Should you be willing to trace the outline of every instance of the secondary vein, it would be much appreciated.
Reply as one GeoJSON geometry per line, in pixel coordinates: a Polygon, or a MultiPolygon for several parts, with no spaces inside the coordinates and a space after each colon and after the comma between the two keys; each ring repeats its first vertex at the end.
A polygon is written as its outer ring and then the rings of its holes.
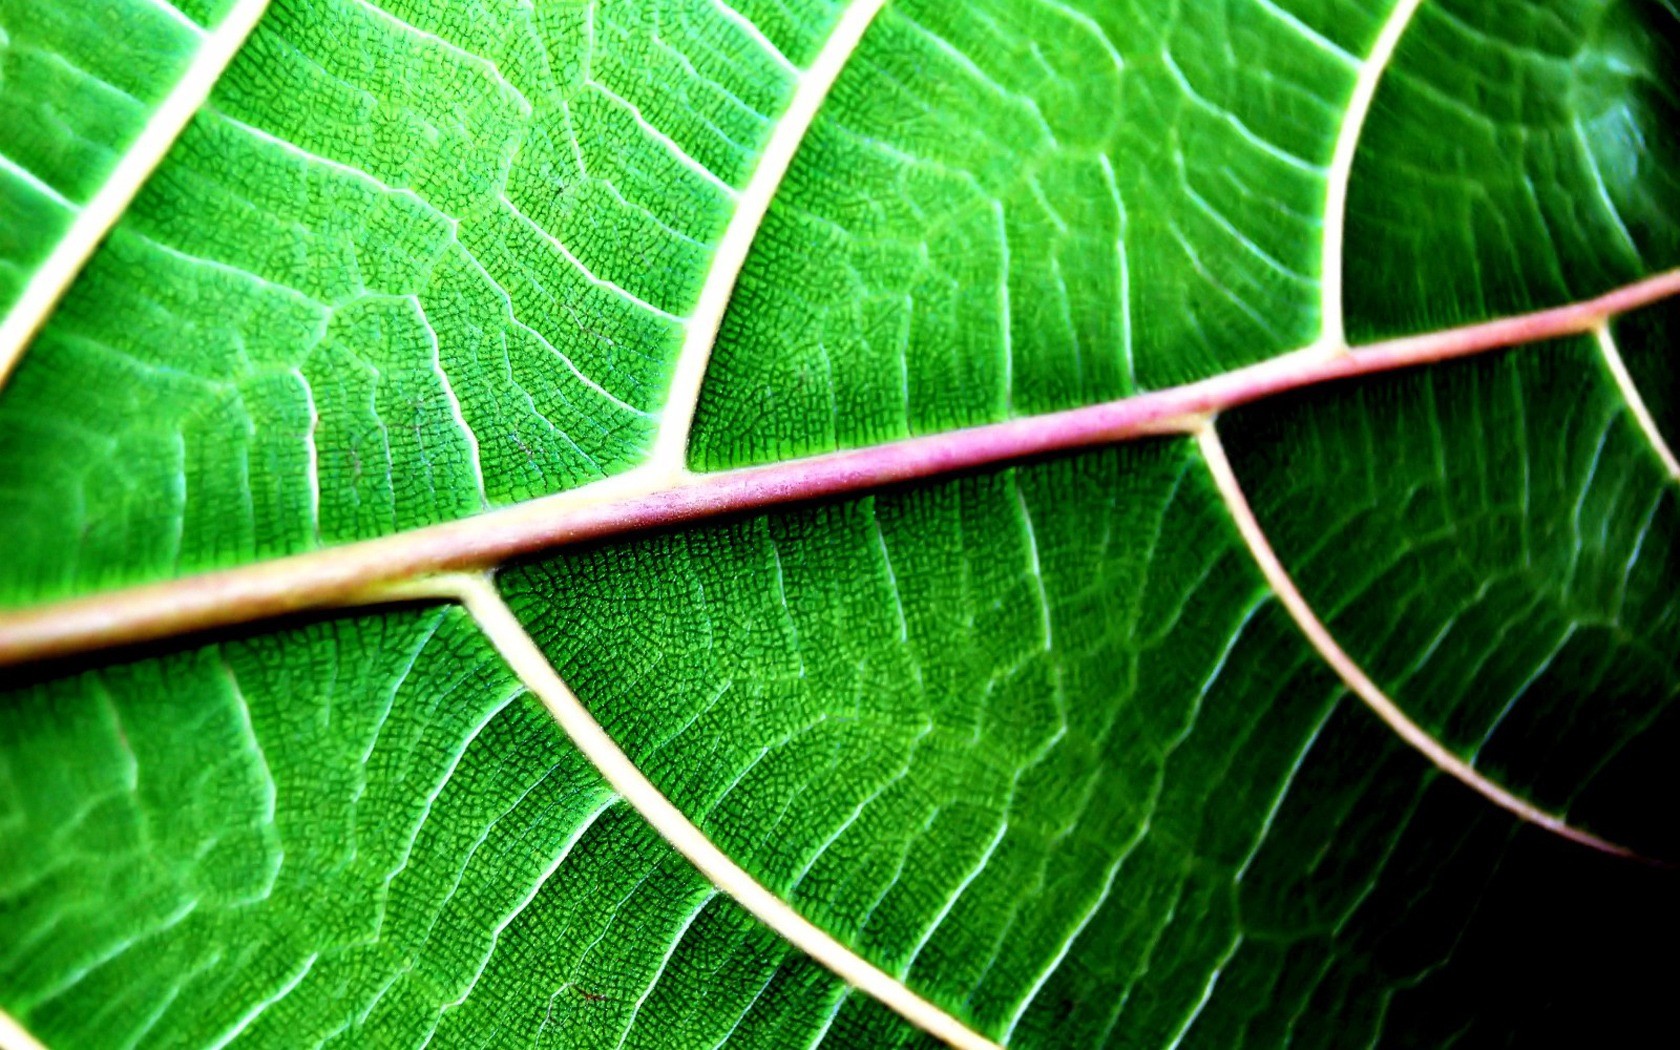
{"type": "Polygon", "coordinates": [[[1680,460],[1661,432],[1644,398],[1626,367],[1608,323],[1598,325],[1594,333],[1602,358],[1630,412],[1671,478],[1680,482],[1680,460]]]}
{"type": "Polygon", "coordinates": [[[268,6],[269,0],[240,0],[214,31],[203,38],[199,52],[178,83],[148,120],[147,124],[86,207],[80,210],[66,234],[32,276],[16,304],[0,324],[0,385],[4,384],[31,341],[93,253],[119,219],[203,103],[268,6]]]}
{"type": "Polygon", "coordinates": [[[441,597],[461,602],[525,686],[546,706],[579,749],[614,789],[674,848],[698,868],[711,882],[774,931],[842,978],[920,1028],[959,1050],[1001,1050],[999,1045],[977,1033],[803,917],[723,852],[642,772],[568,688],[486,575],[460,575],[439,578],[412,588],[390,590],[384,598],[441,597]]]}
{"type": "Polygon", "coordinates": [[[688,320],[685,338],[679,353],[650,462],[674,475],[685,470],[688,441],[705,375],[724,316],[756,236],[783,181],[818,112],[886,0],[854,0],[842,15],[815,60],[798,78],[788,107],[774,128],[752,176],[735,201],[735,209],[715,253],[695,307],[688,320]]]}
{"type": "Polygon", "coordinates": [[[1345,351],[1344,278],[1347,210],[1352,171],[1366,121],[1369,117],[1382,76],[1390,65],[1405,32],[1421,4],[1421,0],[1399,0],[1359,69],[1327,175],[1327,195],[1321,254],[1321,346],[1336,351],[1345,351]]]}
{"type": "Polygon", "coordinates": [[[1197,432],[1197,441],[1205,463],[1256,564],[1276,596],[1322,659],[1334,670],[1348,688],[1398,736],[1438,768],[1506,811],[1553,834],[1614,856],[1631,859],[1644,859],[1634,852],[1569,824],[1564,818],[1543,811],[1479,772],[1412,720],[1341,647],[1302,594],[1268,540],[1234,472],[1211,421],[1197,432]]]}

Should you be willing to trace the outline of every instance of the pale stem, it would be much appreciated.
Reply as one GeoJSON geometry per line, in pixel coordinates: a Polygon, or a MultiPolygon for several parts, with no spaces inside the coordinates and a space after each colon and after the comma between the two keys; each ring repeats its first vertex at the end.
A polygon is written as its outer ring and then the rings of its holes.
{"type": "Polygon", "coordinates": [[[1273,591],[1320,657],[1335,671],[1349,689],[1397,735],[1441,770],[1516,817],[1567,839],[1618,857],[1643,860],[1635,852],[1570,825],[1564,819],[1543,811],[1489,779],[1410,719],[1339,645],[1296,586],[1267,539],[1230,464],[1214,426],[1210,423],[1197,433],[1197,441],[1209,471],[1255,561],[1273,591]]]}
{"type": "Polygon", "coordinates": [[[1620,392],[1631,414],[1672,479],[1680,480],[1680,461],[1660,430],[1641,393],[1627,369],[1608,323],[1602,323],[1595,330],[1596,341],[1606,365],[1620,392]]]}
{"type": "Polygon", "coordinates": [[[1422,0],[1400,0],[1381,29],[1369,55],[1361,65],[1335,147],[1327,176],[1327,198],[1321,250],[1321,347],[1334,350],[1346,350],[1344,291],[1347,212],[1351,177],[1361,138],[1382,78],[1390,64],[1406,29],[1420,5],[1422,0]]]}
{"type": "Polygon", "coordinates": [[[46,1050],[45,1046],[37,1040],[18,1022],[3,1011],[0,1011],[0,1050],[46,1050]]]}
{"type": "Polygon", "coordinates": [[[391,590],[385,599],[447,598],[460,602],[528,689],[547,707],[573,742],[612,786],[659,834],[721,890],[774,931],[854,987],[871,996],[913,1024],[960,1050],[1001,1050],[998,1046],[910,989],[902,980],[889,975],[798,913],[724,853],[646,777],[564,683],[486,575],[461,574],[391,590]]]}

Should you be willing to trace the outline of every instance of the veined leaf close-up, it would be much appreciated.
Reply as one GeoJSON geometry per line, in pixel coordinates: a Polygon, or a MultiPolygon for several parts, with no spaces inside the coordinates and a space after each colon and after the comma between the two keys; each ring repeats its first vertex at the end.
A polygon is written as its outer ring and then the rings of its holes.
{"type": "Polygon", "coordinates": [[[1618,1045],[1626,1033],[1672,1031],[1680,874],[1680,7],[1657,0],[0,0],[0,1048],[162,1047],[955,1048],[1618,1045]]]}

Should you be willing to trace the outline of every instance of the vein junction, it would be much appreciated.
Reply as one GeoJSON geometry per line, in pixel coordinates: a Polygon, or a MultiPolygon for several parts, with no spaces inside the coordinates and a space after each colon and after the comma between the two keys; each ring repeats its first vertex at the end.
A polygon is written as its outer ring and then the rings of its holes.
{"type": "Polygon", "coordinates": [[[412,593],[449,597],[462,603],[521,680],[546,706],[579,749],[616,790],[669,843],[692,862],[717,887],[790,942],[847,981],[950,1046],[971,1050],[998,1050],[996,1045],[916,994],[906,984],[883,971],[809,921],[758,882],[713,843],[637,768],[565,685],[486,576],[462,576],[428,581],[412,593]]]}
{"type": "MultiPolygon", "coordinates": [[[[774,138],[783,111],[821,103],[813,73],[790,69],[787,53],[821,56],[825,19],[777,29],[778,43],[722,4],[643,20],[629,6],[585,4],[540,14],[524,4],[481,17],[441,4],[420,12],[354,0],[323,16],[284,9],[263,22],[153,182],[166,191],[142,196],[32,347],[23,382],[0,401],[0,443],[33,449],[47,470],[0,462],[0,516],[88,521],[94,493],[149,493],[150,511],[126,516],[149,575],[227,557],[259,558],[403,530],[583,486],[641,465],[656,442],[679,443],[684,426],[658,427],[696,388],[670,398],[674,372],[696,373],[705,356],[681,352],[716,256],[751,239],[725,233],[741,199],[768,200],[775,178],[742,192],[768,144],[790,154],[798,136],[774,138]],[[380,49],[380,63],[364,61],[353,40],[380,49]]],[[[97,537],[66,544],[21,530],[22,559],[42,570],[29,576],[0,568],[0,592],[41,597],[64,593],[113,568],[97,537]]]]}
{"type": "MultiPolygon", "coordinates": [[[[533,466],[541,458],[518,427],[511,439],[525,458],[527,490],[491,491],[511,474],[505,461],[487,465],[487,456],[513,457],[505,442],[499,453],[471,417],[493,384],[486,376],[513,377],[513,415],[526,422],[538,420],[543,439],[577,457],[579,477],[611,475],[621,464],[599,450],[653,447],[652,465],[591,487],[585,484],[555,504],[525,509],[507,546],[465,547],[463,538],[481,530],[482,520],[456,530],[418,561],[394,562],[381,572],[394,576],[501,560],[515,549],[530,551],[577,539],[592,539],[824,493],[788,482],[796,472],[753,474],[733,491],[734,478],[723,476],[710,481],[686,474],[683,463],[702,377],[730,294],[747,260],[749,245],[822,99],[881,4],[860,2],[843,14],[831,42],[803,75],[780,46],[738,13],[717,5],[716,14],[791,83],[790,119],[770,132],[770,147],[741,190],[735,188],[750,165],[751,150],[732,151],[729,135],[710,136],[692,127],[662,129],[661,104],[614,83],[607,59],[597,61],[595,48],[605,36],[634,30],[601,22],[590,5],[579,28],[587,40],[580,90],[540,113],[531,93],[509,78],[507,56],[487,57],[455,41],[463,27],[412,25],[363,0],[357,0],[374,25],[403,41],[417,70],[437,61],[483,85],[485,116],[506,121],[506,180],[482,200],[472,199],[470,188],[449,185],[438,167],[373,172],[332,156],[330,143],[309,143],[305,132],[266,129],[233,83],[225,106],[206,115],[204,134],[247,143],[284,177],[301,182],[324,178],[365,199],[369,210],[392,209],[421,231],[405,273],[359,273],[356,285],[309,287],[307,274],[255,273],[246,260],[225,261],[140,232],[125,234],[116,255],[129,250],[136,265],[167,265],[244,284],[270,304],[275,316],[307,335],[308,356],[264,360],[248,346],[230,352],[230,364],[216,375],[193,374],[203,365],[155,359],[76,332],[52,336],[61,353],[112,355],[148,378],[181,383],[187,391],[209,391],[221,400],[216,410],[243,399],[242,413],[263,396],[275,398],[267,409],[292,421],[291,454],[308,462],[309,495],[292,506],[318,538],[355,535],[371,520],[383,528],[400,528],[431,513],[469,512],[541,490],[552,464],[533,466]],[[615,261],[567,233],[569,201],[546,213],[519,195],[518,170],[524,148],[515,125],[540,119],[568,132],[554,143],[563,164],[569,152],[582,213],[610,199],[664,239],[676,258],[704,258],[720,215],[730,214],[710,268],[690,266],[688,287],[652,287],[637,267],[614,270],[615,261]],[[590,173],[613,162],[613,142],[596,156],[576,130],[579,125],[616,127],[630,141],[655,152],[672,177],[713,193],[718,208],[695,224],[637,203],[632,175],[590,173]],[[489,331],[500,331],[500,359],[464,364],[452,355],[448,321],[464,312],[489,331]],[[371,458],[369,463],[323,463],[319,449],[339,447],[334,428],[362,435],[353,445],[371,458]],[[561,340],[536,329],[534,318],[568,315],[577,328],[561,340]],[[395,490],[403,463],[421,464],[415,493],[395,490]],[[345,371],[360,378],[348,393],[326,390],[325,376],[345,371]],[[331,519],[346,490],[355,496],[355,524],[331,519]],[[597,434],[583,437],[573,429],[574,402],[594,406],[582,414],[597,434]],[[552,375],[561,375],[564,392],[532,390],[521,375],[552,384],[552,375]],[[659,413],[657,391],[666,374],[674,375],[671,398],[659,413]],[[695,276],[705,271],[691,311],[684,308],[695,276]],[[468,289],[461,302],[445,301],[443,287],[468,289]],[[545,415],[544,404],[561,405],[564,426],[545,415]],[[519,249],[498,254],[497,244],[521,239],[519,249]],[[545,266],[533,269],[528,261],[547,252],[545,266]],[[416,513],[414,499],[429,503],[430,511],[416,513]],[[580,122],[574,108],[592,117],[580,122]]],[[[1022,835],[1049,831],[1024,828],[1014,806],[1023,782],[1073,735],[1059,677],[1033,684],[1037,695],[1050,697],[1042,738],[1024,755],[1005,756],[1014,764],[1014,780],[994,785],[999,819],[990,812],[949,889],[889,974],[796,912],[789,899],[811,872],[822,870],[825,850],[842,841],[852,826],[865,827],[883,798],[892,799],[893,779],[912,770],[921,736],[907,745],[911,757],[870,796],[861,799],[819,851],[805,858],[785,890],[774,892],[712,842],[694,821],[662,794],[568,690],[529,634],[486,578],[449,576],[408,587],[362,589],[372,575],[353,553],[335,566],[334,590],[304,595],[277,562],[270,598],[302,598],[292,608],[335,601],[366,605],[399,597],[447,597],[463,603],[530,689],[539,695],[620,795],[726,893],[797,945],[910,1020],[959,1046],[996,1045],[912,991],[910,975],[938,969],[941,960],[923,954],[959,907],[994,885],[1022,835]]],[[[1498,336],[1450,334],[1439,339],[1356,351],[1352,363],[1306,370],[1300,360],[1193,391],[1168,389],[1163,397],[1116,402],[1114,416],[1080,415],[1078,425],[1059,426],[1064,420],[962,436],[941,444],[904,443],[902,459],[890,447],[838,465],[831,493],[996,463],[1056,448],[1078,447],[1152,432],[1196,433],[1213,478],[1273,590],[1326,661],[1402,739],[1448,773],[1521,818],[1597,848],[1625,854],[1626,850],[1567,825],[1488,780],[1407,718],[1337,644],[1292,582],[1251,513],[1208,420],[1222,409],[1293,385],[1478,352],[1517,341],[1596,327],[1614,369],[1613,349],[1603,324],[1609,311],[1626,306],[1618,299],[1552,313],[1498,336]],[[1051,436],[1035,446],[1024,435],[1036,428],[1051,436]],[[859,476],[841,477],[851,465],[859,476]]],[[[987,1022],[1007,1035],[1032,1022],[1031,1009],[1042,991],[1068,979],[1064,964],[1086,938],[1103,929],[1117,875],[1136,849],[1146,858],[1157,847],[1143,826],[1127,834],[1073,914],[1075,922],[1057,929],[1052,951],[1027,968],[1024,997],[1014,1000],[1007,1015],[987,1022]]],[[[1068,644],[1056,629],[1046,574],[1057,570],[1043,550],[1027,501],[1015,492],[1024,546],[1015,560],[1024,569],[1034,637],[1047,655],[1068,644]]],[[[1246,651],[1247,625],[1264,610],[1257,603],[1244,607],[1179,723],[1165,731],[1159,749],[1169,756],[1195,728],[1204,696],[1221,688],[1229,654],[1246,651]]],[[[790,597],[781,546],[770,536],[779,605],[774,622],[787,629],[801,680],[817,661],[801,628],[798,597],[790,597]]],[[[896,618],[891,633],[908,647],[914,610],[901,591],[889,532],[876,520],[871,540],[882,555],[896,618]]],[[[1188,199],[1200,209],[1203,220],[1286,277],[1289,271],[1192,188],[1183,172],[1188,199]]],[[[1242,938],[1235,935],[1221,944],[1201,998],[1173,1020],[1183,1032],[1211,997],[1226,961],[1241,958],[1242,938]]],[[[616,799],[602,795],[536,883],[539,887],[565,860],[572,847],[612,813],[616,799]]],[[[1221,121],[1231,117],[1202,96],[1190,73],[1177,65],[1168,50],[1163,64],[1186,99],[1221,121]]],[[[207,591],[202,613],[165,624],[170,631],[202,626],[246,599],[207,591]]],[[[316,962],[312,957],[282,983],[277,994],[239,1024],[261,1024],[270,1009],[279,1017],[291,989],[309,977],[316,962]]],[[[895,30],[930,42],[960,66],[967,55],[943,39],[942,30],[906,17],[895,30]]],[[[1024,656],[1019,663],[999,668],[980,693],[1009,688],[1043,668],[1024,656]]],[[[192,418],[160,454],[178,472],[189,426],[222,426],[228,419],[192,418]]],[[[758,764],[775,760],[767,748],[738,771],[723,793],[752,787],[758,764]]],[[[1040,185],[1025,187],[1051,226],[1068,229],[1040,185]]],[[[708,907],[709,896],[686,912],[671,951],[708,907]]],[[[1102,26],[1082,22],[1069,11],[1069,21],[1095,45],[1103,44],[1102,26]]],[[[1255,147],[1297,170],[1311,166],[1258,140],[1255,147]]],[[[1008,263],[998,291],[1007,333],[1011,306],[1008,263]]],[[[1281,20],[1332,57],[1346,59],[1287,16],[1281,20]]],[[[1242,857],[1242,870],[1259,854],[1268,826],[1263,823],[1242,857]]],[[[1643,288],[1645,295],[1672,294],[1672,274],[1643,288]]],[[[984,968],[985,979],[1002,970],[1000,938],[984,968]]],[[[491,941],[517,920],[526,901],[505,913],[491,941]]],[[[664,965],[635,1001],[638,1011],[664,975],[664,965]]],[[[1360,91],[1386,60],[1385,54],[1361,72],[1360,91]]],[[[1202,261],[1191,239],[1176,231],[1191,263],[1202,261]]],[[[237,615],[264,615],[287,610],[251,604],[237,615]]],[[[466,1002],[479,978],[475,976],[448,1007],[466,1002]]],[[[1122,280],[1126,271],[1122,236],[1114,263],[1122,280]]],[[[1085,782],[1085,804],[1098,794],[1095,774],[1085,782]]],[[[736,98],[757,121],[769,110],[736,98]]],[[[694,70],[694,57],[678,51],[671,60],[694,70]]],[[[924,668],[912,659],[914,682],[926,685],[924,668]]],[[[257,507],[246,508],[248,529],[256,529],[257,507]]],[[[710,697],[715,705],[731,686],[724,682],[710,697]]],[[[1218,286],[1220,275],[1197,269],[1209,284],[1218,286]]],[[[1125,220],[1125,206],[1115,193],[1116,219],[1125,220]]],[[[1007,222],[997,223],[1006,247],[1010,243],[1007,222]]],[[[949,728],[930,725],[917,730],[926,736],[949,728]]],[[[1109,188],[1115,185],[1111,162],[1103,171],[1109,188]]],[[[1239,135],[1256,138],[1240,121],[1233,125],[1239,135]]],[[[1390,53],[1400,30],[1384,34],[1390,53]]],[[[1125,66],[1125,57],[1113,51],[1117,72],[1125,66]]],[[[639,1022],[633,1010],[624,1037],[639,1022]]],[[[260,413],[249,412],[252,433],[260,413]]],[[[1640,421],[1654,435],[1647,413],[1640,421]]],[[[986,81],[985,69],[968,70],[986,81]]],[[[1241,296],[1229,295],[1241,312],[1241,296]]],[[[5,636],[19,620],[0,628],[5,636]]],[[[1013,368],[1013,346],[1005,347],[1013,368]]]]}
{"type": "Polygon", "coordinates": [[[1544,811],[1484,775],[1416,723],[1344,651],[1303,596],[1269,542],[1246,497],[1212,423],[1199,430],[1196,441],[1216,485],[1253,556],[1272,589],[1317,652],[1356,695],[1405,742],[1426,757],[1432,764],[1486,799],[1524,821],[1578,843],[1623,858],[1637,857],[1631,850],[1573,826],[1559,816],[1544,811]]]}

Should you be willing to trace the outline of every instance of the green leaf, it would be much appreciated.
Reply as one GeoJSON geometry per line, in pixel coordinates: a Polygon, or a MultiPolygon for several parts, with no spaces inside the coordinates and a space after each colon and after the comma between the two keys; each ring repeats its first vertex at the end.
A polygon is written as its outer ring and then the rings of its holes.
{"type": "MultiPolygon", "coordinates": [[[[1680,794],[1680,412],[1673,360],[1680,241],[1678,12],[1668,0],[1251,0],[1215,5],[1142,0],[473,0],[276,0],[117,221],[0,392],[0,1046],[1010,1047],[1535,1044],[1638,1032],[1664,1020],[1680,841],[1664,804],[1680,794]]],[[[127,0],[41,10],[0,0],[0,312],[9,308],[179,93],[216,77],[201,34],[260,6],[127,0]]]]}
{"type": "MultiPolygon", "coordinates": [[[[627,5],[497,4],[481,10],[424,2],[377,7],[359,0],[276,3],[200,114],[35,345],[0,407],[0,441],[15,451],[2,466],[6,520],[28,552],[4,571],[0,592],[14,601],[222,565],[390,532],[572,487],[630,467],[644,456],[706,264],[773,116],[785,106],[792,74],[738,20],[704,4],[665,29],[627,5]],[[73,543],[39,528],[47,519],[69,524],[73,543]]],[[[834,20],[822,5],[804,4],[778,46],[805,60],[834,20]]]]}
{"type": "Polygon", "coordinates": [[[5,699],[6,740],[29,744],[8,752],[5,854],[31,863],[6,869],[6,1003],[57,1045],[192,1044],[242,1039],[288,1045],[324,1042],[461,1045],[476,1032],[536,1037],[545,1027],[591,1043],[645,1032],[694,1006],[672,1001],[669,988],[638,1011],[654,973],[677,985],[727,986],[689,1031],[775,1024],[789,1033],[814,1027],[843,991],[719,895],[618,799],[522,690],[459,611],[428,610],[338,621],[43,683],[5,699]]]}
{"type": "Polygon", "coordinates": [[[980,17],[960,7],[924,1],[891,5],[843,80],[774,208],[724,330],[695,435],[695,460],[708,470],[1065,407],[1208,376],[1314,342],[1320,320],[1321,244],[1328,174],[1360,56],[1369,52],[1386,10],[1328,3],[1275,6],[997,4],[980,17]],[[781,262],[791,257],[813,259],[790,278],[781,262]]]}
{"type": "Polygon", "coordinates": [[[1268,535],[1342,645],[1393,696],[1410,697],[1409,711],[1431,734],[1522,795],[1659,856],[1673,853],[1672,829],[1646,826],[1624,807],[1595,804],[1591,788],[1609,763],[1680,695],[1680,657],[1669,642],[1680,633],[1680,554],[1666,538],[1680,533],[1680,500],[1589,342],[1534,347],[1518,356],[1446,366],[1367,385],[1330,399],[1309,395],[1242,409],[1227,423],[1227,440],[1268,535]]]}
{"type": "Polygon", "coordinates": [[[1680,115],[1673,70],[1677,60],[1674,6],[1666,0],[1529,4],[1507,0],[1478,3],[1423,3],[1386,78],[1352,178],[1348,239],[1364,247],[1349,257],[1350,322],[1358,339],[1505,314],[1581,297],[1674,263],[1680,252],[1680,217],[1675,210],[1675,142],[1666,132],[1680,115]],[[1450,142],[1452,148],[1420,154],[1419,143],[1450,142]]]}

